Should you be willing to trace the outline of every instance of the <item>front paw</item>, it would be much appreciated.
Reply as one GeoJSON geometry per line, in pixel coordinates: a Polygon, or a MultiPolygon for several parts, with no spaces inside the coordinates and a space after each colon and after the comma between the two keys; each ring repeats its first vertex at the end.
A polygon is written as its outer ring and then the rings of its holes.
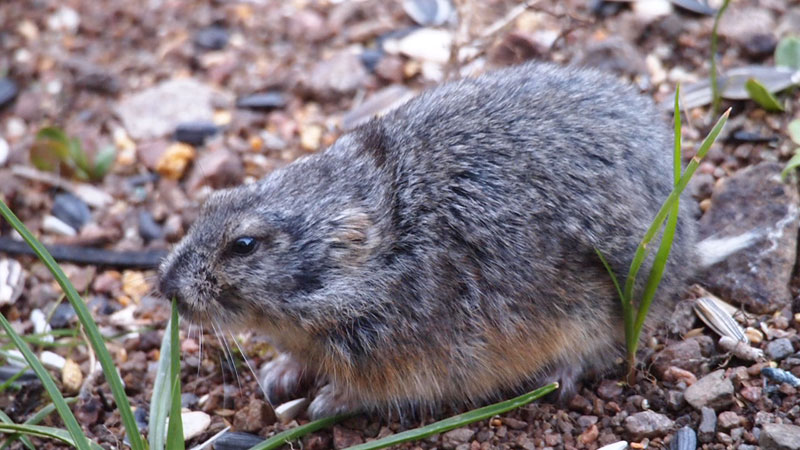
{"type": "Polygon", "coordinates": [[[360,409],[357,402],[342,391],[338,390],[331,384],[326,384],[320,388],[315,397],[308,408],[308,415],[313,420],[348,413],[355,412],[360,409]]]}
{"type": "Polygon", "coordinates": [[[277,405],[296,398],[302,397],[311,386],[313,381],[306,367],[290,356],[286,354],[280,354],[262,367],[259,373],[266,394],[269,402],[274,405],[277,405]]]}

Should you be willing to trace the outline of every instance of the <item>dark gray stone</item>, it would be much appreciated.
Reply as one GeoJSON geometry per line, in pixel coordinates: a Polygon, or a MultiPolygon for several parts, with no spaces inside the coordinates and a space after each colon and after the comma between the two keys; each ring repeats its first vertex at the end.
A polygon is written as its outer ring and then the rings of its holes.
{"type": "Polygon", "coordinates": [[[766,348],[766,352],[770,359],[775,360],[781,360],[792,354],[794,351],[792,344],[790,340],[786,338],[782,338],[774,340],[768,343],[766,348]]]}
{"type": "Polygon", "coordinates": [[[249,95],[239,99],[235,105],[239,108],[267,111],[285,107],[287,102],[286,98],[283,93],[276,91],[270,91],[268,92],[260,93],[249,95]]]}
{"type": "Polygon", "coordinates": [[[715,412],[712,408],[706,407],[701,407],[701,421],[698,427],[698,436],[700,441],[704,443],[708,443],[713,441],[715,436],[717,421],[717,417],[715,412]]]}
{"type": "Polygon", "coordinates": [[[18,88],[15,82],[8,78],[0,78],[0,108],[4,107],[11,103],[16,97],[18,93],[18,88]]]}
{"type": "Polygon", "coordinates": [[[138,220],[139,235],[146,241],[160,239],[163,235],[163,231],[161,227],[154,219],[148,210],[140,210],[138,220]]]}
{"type": "Polygon", "coordinates": [[[264,439],[257,435],[241,432],[226,432],[215,441],[214,442],[214,448],[217,450],[239,450],[248,449],[262,442],[264,439]]]}
{"type": "Polygon", "coordinates": [[[229,32],[223,27],[216,25],[210,26],[199,30],[194,36],[193,42],[196,46],[204,50],[220,50],[226,47],[229,39],[229,32]]]}
{"type": "Polygon", "coordinates": [[[188,122],[180,124],[175,128],[174,136],[175,140],[196,146],[204,145],[206,139],[218,133],[219,129],[213,122],[207,121],[198,121],[196,122],[188,122]]]}
{"type": "Polygon", "coordinates": [[[78,230],[91,219],[91,213],[88,205],[76,196],[70,193],[60,193],[55,196],[53,207],[51,213],[56,217],[76,230],[78,230]]]}
{"type": "Polygon", "coordinates": [[[789,284],[796,256],[798,221],[798,190],[792,183],[783,183],[780,177],[781,163],[763,162],[740,171],[716,187],[711,199],[711,206],[700,222],[700,234],[703,239],[713,235],[717,238],[743,236],[747,233],[755,233],[755,242],[748,247],[709,267],[702,278],[706,287],[724,299],[744,306],[753,312],[766,313],[783,308],[791,303],[789,284]]]}

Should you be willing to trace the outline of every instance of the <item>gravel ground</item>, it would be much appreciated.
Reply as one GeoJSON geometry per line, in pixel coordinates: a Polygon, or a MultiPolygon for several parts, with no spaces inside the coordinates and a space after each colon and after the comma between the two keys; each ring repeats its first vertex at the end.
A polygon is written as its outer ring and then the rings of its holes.
{"type": "MultiPolygon", "coordinates": [[[[426,87],[450,78],[533,59],[595,66],[627,78],[659,102],[670,103],[677,82],[687,89],[708,77],[712,18],[657,0],[635,3],[593,1],[535,2],[527,10],[510,1],[342,1],[152,1],[148,2],[7,0],[0,5],[0,196],[45,243],[147,253],[150,263],[134,264],[128,257],[109,265],[64,264],[64,269],[89,304],[104,333],[121,336],[108,342],[139,418],[145,420],[168,305],[154,294],[155,273],[151,263],[183,235],[204,199],[215,189],[252,181],[301,156],[326,148],[344,131],[426,87]],[[117,153],[109,173],[95,181],[78,181],[75,170],[63,165],[55,173],[35,171],[31,158],[38,130],[55,125],[79,140],[91,159],[110,147],[117,153]],[[453,38],[464,61],[450,58],[453,38]],[[424,10],[428,4],[440,4],[440,12],[424,10]]],[[[647,338],[641,357],[647,368],[633,387],[622,383],[624,368],[585,383],[577,396],[565,404],[541,403],[401,448],[596,448],[626,440],[632,448],[663,448],[695,435],[702,448],[800,448],[800,386],[789,375],[800,377],[800,280],[795,272],[799,198],[796,185],[779,183],[776,176],[797,147],[787,137],[787,124],[800,113],[797,90],[781,94],[787,112],[769,114],[751,100],[726,100],[733,110],[727,130],[702,164],[691,187],[705,236],[758,226],[771,226],[768,240],[701,275],[697,282],[731,305],[751,347],[763,351],[763,356],[733,352],[691,311],[694,300],[709,294],[694,287],[666,325],[647,338]]],[[[231,362],[209,330],[184,329],[182,373],[185,404],[201,427],[189,444],[198,444],[225,427],[262,436],[306,421],[302,414],[289,423],[276,425],[238,351],[231,362]]],[[[719,64],[723,71],[755,65],[772,74],[768,86],[784,86],[785,75],[773,72],[775,43],[800,29],[800,5],[786,0],[734,1],[720,26],[719,64]]],[[[70,329],[77,321],[45,267],[28,256],[0,253],[0,287],[17,292],[0,310],[20,333],[70,329]],[[20,279],[7,275],[20,268],[20,279]]],[[[108,448],[119,448],[123,433],[106,384],[98,381],[73,409],[90,437],[108,448]]],[[[303,449],[341,448],[418,425],[359,416],[303,439],[303,449]]],[[[40,383],[24,379],[0,394],[0,408],[21,423],[47,400],[40,383]]],[[[707,105],[688,107],[684,129],[686,157],[714,123],[707,105]]],[[[63,356],[86,378],[90,357],[79,335],[37,347],[63,356]]],[[[275,354],[260,336],[234,336],[256,368],[275,354]]],[[[49,441],[37,441],[37,449],[62,448],[49,441]]],[[[10,228],[0,223],[0,236],[10,236],[10,228]]],[[[65,392],[81,387],[64,382],[65,392]]],[[[47,424],[61,426],[53,416],[47,424]]]]}

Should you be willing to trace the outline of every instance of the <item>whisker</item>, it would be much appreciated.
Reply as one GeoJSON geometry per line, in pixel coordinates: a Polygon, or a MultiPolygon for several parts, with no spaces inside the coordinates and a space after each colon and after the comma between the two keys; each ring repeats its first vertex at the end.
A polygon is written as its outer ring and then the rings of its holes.
{"type": "Polygon", "coordinates": [[[260,390],[268,404],[274,408],[274,405],[272,405],[262,384],[260,379],[254,370],[251,364],[244,351],[238,342],[234,337],[232,333],[229,330],[229,335],[239,350],[246,365],[255,379],[258,386],[260,390]]]}
{"type": "Polygon", "coordinates": [[[227,339],[222,331],[222,327],[216,322],[215,318],[212,323],[218,331],[217,332],[218,337],[222,346],[223,346],[224,353],[236,378],[240,393],[244,392],[236,365],[229,345],[227,339]]]}

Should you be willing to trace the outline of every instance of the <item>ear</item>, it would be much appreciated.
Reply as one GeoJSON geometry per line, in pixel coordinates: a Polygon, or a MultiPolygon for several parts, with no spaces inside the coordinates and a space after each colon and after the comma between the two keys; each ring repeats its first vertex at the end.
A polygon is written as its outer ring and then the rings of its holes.
{"type": "Polygon", "coordinates": [[[333,229],[328,239],[331,255],[337,260],[346,265],[356,264],[364,261],[369,255],[378,242],[373,221],[367,213],[360,208],[355,207],[342,210],[332,221],[333,229]]]}

